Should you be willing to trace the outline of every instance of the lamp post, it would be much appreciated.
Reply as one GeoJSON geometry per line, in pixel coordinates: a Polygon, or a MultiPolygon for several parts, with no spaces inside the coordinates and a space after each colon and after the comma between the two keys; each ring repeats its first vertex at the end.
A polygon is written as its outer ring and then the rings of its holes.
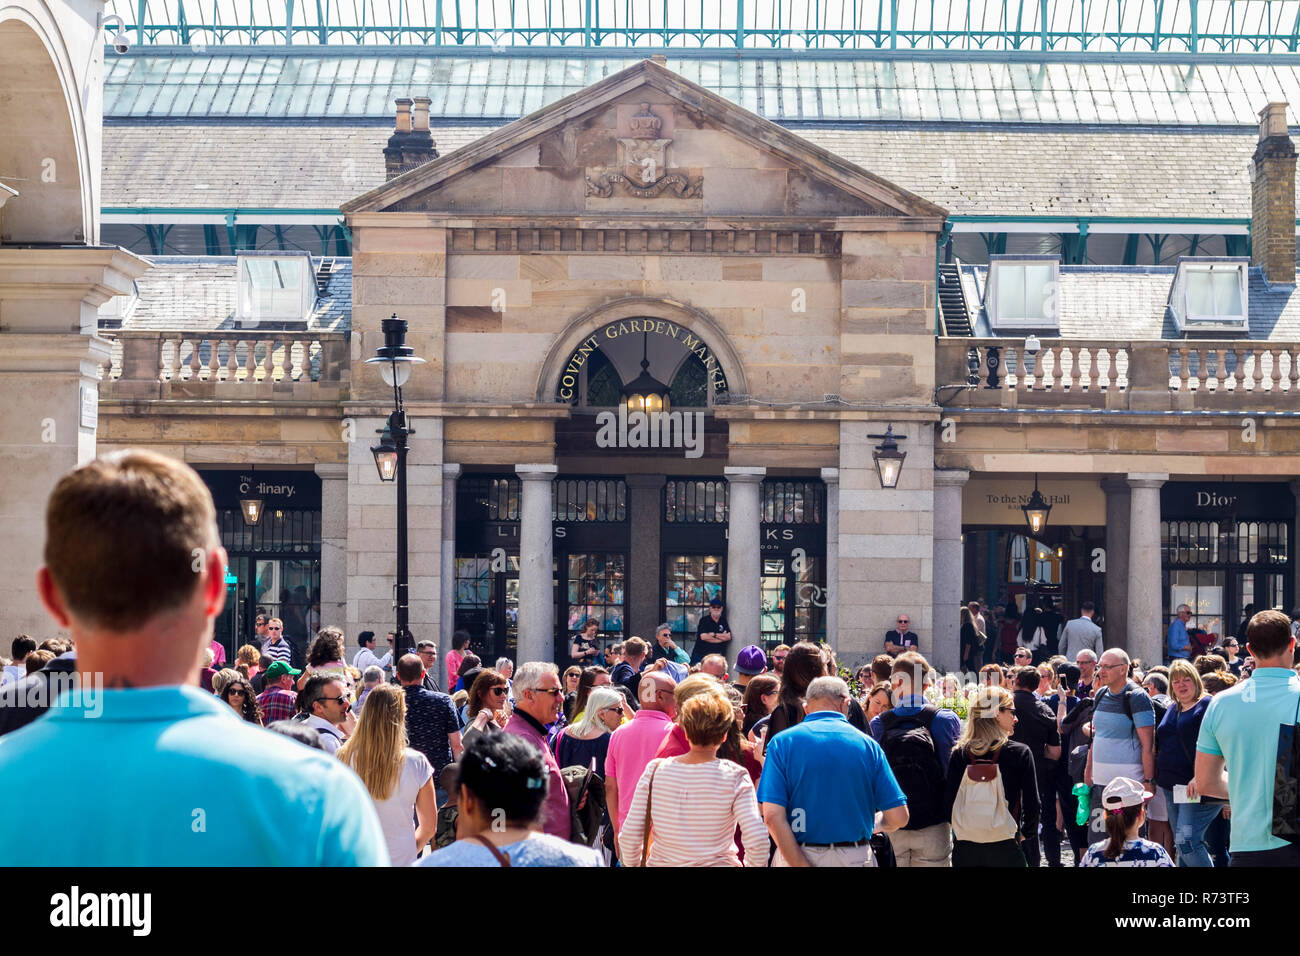
{"type": "Polygon", "coordinates": [[[1021,506],[1031,533],[1038,535],[1046,527],[1052,506],[1042,496],[1038,487],[1038,477],[1035,473],[1035,487],[1028,503],[1021,506]]]}
{"type": "Polygon", "coordinates": [[[875,447],[873,458],[877,468],[882,489],[895,489],[897,485],[906,453],[899,450],[896,438],[906,440],[906,435],[894,435],[891,422],[887,427],[886,433],[882,435],[870,434],[866,437],[883,440],[881,444],[875,447]]]}
{"type": "Polygon", "coordinates": [[[394,668],[398,658],[408,650],[410,638],[409,626],[409,608],[406,464],[409,438],[414,432],[409,427],[403,406],[401,388],[409,378],[414,365],[424,363],[405,342],[407,323],[394,315],[380,324],[386,341],[366,363],[377,365],[385,383],[394,389],[394,409],[380,435],[380,443],[371,449],[381,481],[397,481],[397,551],[395,595],[396,623],[395,627],[394,668]]]}
{"type": "Polygon", "coordinates": [[[647,413],[668,412],[670,408],[669,387],[656,379],[649,373],[648,350],[648,333],[643,333],[643,356],[640,375],[622,389],[622,396],[628,412],[642,411],[647,413]]]}

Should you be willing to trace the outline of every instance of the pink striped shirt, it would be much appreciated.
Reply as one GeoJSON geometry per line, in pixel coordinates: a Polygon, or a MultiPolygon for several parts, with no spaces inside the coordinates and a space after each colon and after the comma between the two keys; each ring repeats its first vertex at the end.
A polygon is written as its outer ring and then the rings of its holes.
{"type": "Polygon", "coordinates": [[[704,764],[684,764],[677,758],[655,759],[649,763],[637,786],[618,838],[621,862],[626,866],[639,866],[642,851],[647,802],[653,786],[651,805],[651,846],[647,866],[741,866],[733,833],[740,826],[746,866],[766,866],[768,854],[768,837],[748,772],[737,763],[716,759],[704,764]]]}

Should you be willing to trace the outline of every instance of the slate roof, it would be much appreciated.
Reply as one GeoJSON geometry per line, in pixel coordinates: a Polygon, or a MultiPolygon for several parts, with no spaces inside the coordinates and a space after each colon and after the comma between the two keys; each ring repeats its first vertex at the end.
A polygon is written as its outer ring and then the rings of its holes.
{"type": "MultiPolygon", "coordinates": [[[[799,136],[959,215],[1220,218],[1248,219],[1251,210],[1247,167],[1258,137],[1254,131],[1040,129],[878,125],[854,128],[792,127],[799,136]]],[[[117,122],[103,127],[103,206],[110,207],[333,209],[384,182],[383,150],[392,125],[218,123],[157,124],[146,122],[117,122]]],[[[434,138],[443,156],[497,128],[435,124],[434,138]]]]}
{"type": "MultiPolygon", "coordinates": [[[[153,266],[135,282],[135,295],[108,303],[101,311],[101,327],[107,329],[201,332],[239,328],[235,318],[238,290],[236,257],[157,256],[149,258],[153,266]]],[[[314,307],[304,323],[262,322],[260,326],[269,330],[296,329],[326,331],[350,331],[352,291],[352,265],[350,257],[332,259],[333,267],[323,294],[317,297],[314,307]]],[[[312,270],[318,270],[323,260],[319,257],[312,257],[312,270]]]]}
{"type": "MultiPolygon", "coordinates": [[[[1059,270],[1060,338],[1119,340],[1180,338],[1166,307],[1177,266],[1061,266],[1059,270]]],[[[1294,286],[1269,286],[1259,268],[1252,268],[1249,275],[1248,318],[1249,339],[1293,342],[1300,338],[1300,298],[1294,286]]],[[[981,309],[988,270],[988,265],[963,265],[960,271],[974,335],[990,338],[993,334],[981,309]]]]}

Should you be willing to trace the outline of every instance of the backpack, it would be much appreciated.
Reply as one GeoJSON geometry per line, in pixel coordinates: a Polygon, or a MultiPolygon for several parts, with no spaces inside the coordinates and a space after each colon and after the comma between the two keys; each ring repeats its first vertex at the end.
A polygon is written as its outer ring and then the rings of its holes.
{"type": "Polygon", "coordinates": [[[571,826],[570,841],[585,846],[594,846],[601,835],[601,824],[606,812],[605,782],[595,771],[595,757],[590,768],[579,765],[564,767],[560,771],[569,801],[571,826]],[[582,809],[578,809],[585,795],[586,802],[582,809]]]}
{"type": "Polygon", "coordinates": [[[963,774],[951,815],[954,839],[978,843],[997,843],[1016,837],[1019,829],[1016,816],[1007,806],[1005,790],[995,754],[990,757],[973,758],[963,774]]]}
{"type": "Polygon", "coordinates": [[[910,820],[904,829],[915,830],[947,821],[943,806],[945,787],[945,775],[930,727],[938,713],[938,708],[928,705],[914,716],[902,716],[892,711],[881,716],[881,745],[891,769],[907,799],[910,820]]]}

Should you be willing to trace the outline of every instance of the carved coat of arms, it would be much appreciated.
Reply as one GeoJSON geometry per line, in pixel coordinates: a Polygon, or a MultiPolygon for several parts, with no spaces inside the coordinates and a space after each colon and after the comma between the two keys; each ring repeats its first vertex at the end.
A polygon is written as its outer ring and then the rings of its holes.
{"type": "Polygon", "coordinates": [[[702,177],[691,178],[681,173],[669,171],[668,149],[673,139],[662,135],[664,122],[650,107],[647,102],[626,122],[631,136],[621,136],[617,138],[619,162],[618,171],[603,169],[589,169],[586,179],[586,194],[610,199],[616,191],[643,198],[650,198],[666,193],[682,199],[701,196],[702,177]]]}

